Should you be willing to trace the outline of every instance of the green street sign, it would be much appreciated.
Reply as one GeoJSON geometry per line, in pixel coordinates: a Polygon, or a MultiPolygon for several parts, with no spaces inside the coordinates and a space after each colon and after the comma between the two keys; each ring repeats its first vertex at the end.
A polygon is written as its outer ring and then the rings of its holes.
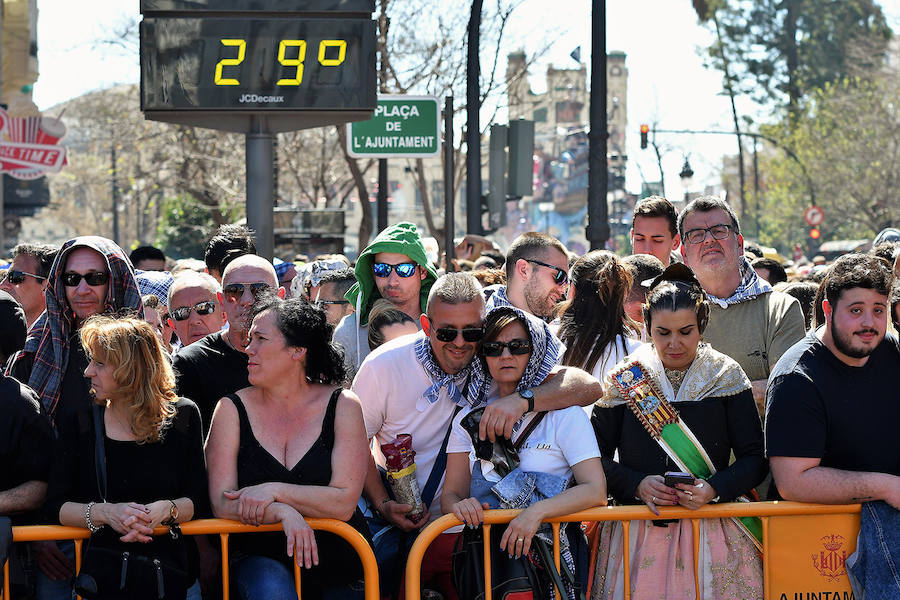
{"type": "Polygon", "coordinates": [[[359,158],[389,158],[398,157],[413,158],[438,156],[440,149],[439,118],[438,101],[437,97],[397,95],[379,95],[373,118],[367,121],[349,123],[347,139],[348,152],[351,156],[359,158]]]}

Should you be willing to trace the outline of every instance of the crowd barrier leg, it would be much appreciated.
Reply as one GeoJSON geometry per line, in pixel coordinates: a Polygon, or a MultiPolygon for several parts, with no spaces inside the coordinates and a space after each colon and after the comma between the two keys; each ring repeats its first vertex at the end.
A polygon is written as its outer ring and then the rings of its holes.
{"type": "Polygon", "coordinates": [[[631,562],[630,555],[630,531],[631,521],[626,520],[622,522],[623,530],[623,543],[624,587],[624,596],[625,600],[630,600],[631,595],[630,588],[630,580],[631,576],[630,571],[630,566],[631,562]]]}

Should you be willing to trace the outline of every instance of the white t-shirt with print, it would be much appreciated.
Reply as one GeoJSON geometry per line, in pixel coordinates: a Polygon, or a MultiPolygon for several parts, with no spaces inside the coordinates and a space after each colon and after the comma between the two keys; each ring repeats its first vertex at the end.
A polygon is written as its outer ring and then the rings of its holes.
{"type": "MultiPolygon", "coordinates": [[[[572,476],[572,466],[591,458],[599,458],[600,454],[595,434],[585,413],[580,407],[574,406],[563,409],[550,411],[530,434],[518,452],[521,469],[528,472],[539,472],[567,478],[572,476]]],[[[470,437],[460,423],[469,410],[463,410],[454,420],[452,433],[448,444],[447,453],[469,452],[471,465],[476,460],[473,445],[470,437]]],[[[482,461],[482,473],[488,481],[498,481],[499,477],[493,471],[493,467],[488,461],[482,461]]],[[[517,431],[522,433],[537,413],[528,413],[517,431]]],[[[513,442],[517,440],[517,434],[513,435],[513,442]]]]}

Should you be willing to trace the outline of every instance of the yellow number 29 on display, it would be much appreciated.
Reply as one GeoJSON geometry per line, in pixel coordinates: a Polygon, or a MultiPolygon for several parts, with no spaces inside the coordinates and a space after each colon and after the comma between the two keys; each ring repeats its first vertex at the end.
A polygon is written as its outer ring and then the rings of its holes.
{"type": "MultiPolygon", "coordinates": [[[[282,78],[275,83],[279,86],[297,86],[302,83],[304,71],[304,61],[306,57],[307,44],[306,40],[286,39],[280,41],[277,60],[283,67],[293,67],[295,70],[293,78],[282,78]],[[289,48],[297,48],[297,56],[292,58],[287,56],[289,48]]],[[[224,67],[240,65],[245,60],[247,42],[243,39],[219,39],[222,46],[239,48],[237,57],[221,59],[216,65],[214,81],[216,85],[240,85],[239,79],[233,78],[225,78],[222,73],[224,67]]],[[[347,44],[346,40],[324,40],[319,44],[318,53],[318,63],[323,66],[340,66],[345,60],[346,56],[347,44]],[[337,49],[337,56],[333,58],[326,58],[326,54],[329,49],[337,49]]]]}

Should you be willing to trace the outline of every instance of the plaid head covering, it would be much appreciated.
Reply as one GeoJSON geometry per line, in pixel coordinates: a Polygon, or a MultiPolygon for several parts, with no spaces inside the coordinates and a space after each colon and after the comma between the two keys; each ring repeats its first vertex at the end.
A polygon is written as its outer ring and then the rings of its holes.
{"type": "Polygon", "coordinates": [[[173,281],[174,277],[169,271],[145,271],[136,269],[134,272],[136,280],[141,296],[152,294],[156,296],[162,305],[167,305],[169,289],[173,281]]]}
{"type": "Polygon", "coordinates": [[[32,326],[25,344],[25,352],[34,353],[34,363],[28,383],[39,395],[44,408],[51,419],[55,421],[55,410],[60,397],[60,386],[68,365],[70,339],[76,330],[75,315],[67,303],[65,287],[61,277],[69,254],[73,249],[90,248],[105,257],[110,274],[105,310],[107,313],[130,309],[142,316],[141,297],[130,261],[120,247],[110,240],[96,236],[83,236],[67,241],[61,248],[49,272],[46,293],[46,310],[32,326]]]}
{"type": "MultiPolygon", "coordinates": [[[[515,390],[520,391],[541,385],[555,366],[559,363],[559,359],[563,353],[564,347],[560,341],[551,331],[548,325],[542,320],[511,305],[499,305],[488,311],[488,316],[495,311],[505,311],[514,313],[527,324],[528,332],[533,348],[524,372],[515,390]]],[[[489,372],[485,369],[487,378],[491,379],[489,372]]]]}

